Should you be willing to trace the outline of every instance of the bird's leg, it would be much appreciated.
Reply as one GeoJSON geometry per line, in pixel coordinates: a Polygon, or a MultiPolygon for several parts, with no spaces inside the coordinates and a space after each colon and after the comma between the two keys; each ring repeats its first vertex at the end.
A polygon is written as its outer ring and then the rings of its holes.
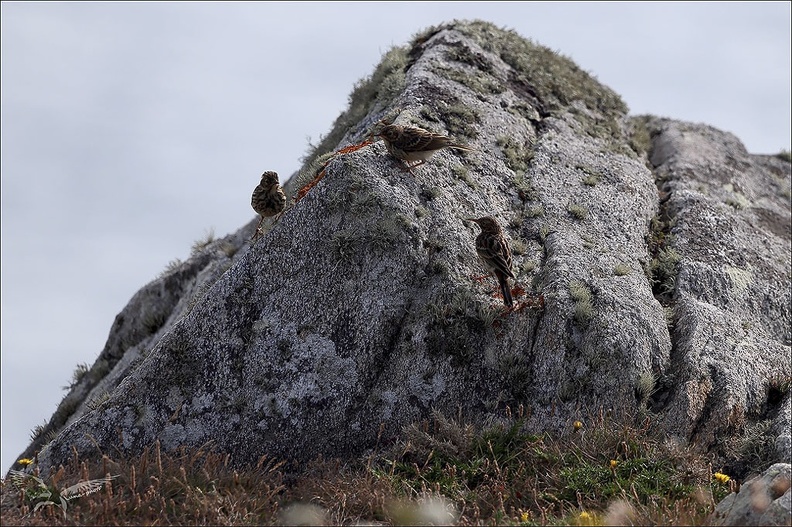
{"type": "Polygon", "coordinates": [[[413,164],[408,163],[407,161],[403,161],[403,165],[402,170],[406,172],[408,172],[415,177],[415,173],[413,172],[413,168],[415,168],[420,165],[424,163],[424,161],[418,161],[417,163],[413,164]]]}
{"type": "Polygon", "coordinates": [[[262,230],[261,232],[261,227],[264,221],[264,217],[262,215],[253,235],[251,239],[251,241],[255,241],[259,236],[263,234],[262,230]]]}

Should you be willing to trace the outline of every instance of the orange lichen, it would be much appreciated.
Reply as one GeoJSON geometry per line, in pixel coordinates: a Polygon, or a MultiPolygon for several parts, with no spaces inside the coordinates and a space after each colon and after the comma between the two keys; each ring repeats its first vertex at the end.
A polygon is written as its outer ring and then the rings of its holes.
{"type": "Polygon", "coordinates": [[[373,143],[371,139],[367,139],[360,143],[345,147],[333,153],[333,155],[321,166],[316,175],[311,181],[298,190],[294,199],[294,203],[298,203],[325,175],[325,170],[328,165],[336,156],[350,153],[360,149],[373,143]]]}
{"type": "Polygon", "coordinates": [[[300,201],[325,175],[325,171],[326,163],[312,180],[301,188],[300,188],[295,196],[294,201],[296,203],[300,201]]]}
{"type": "Polygon", "coordinates": [[[336,155],[341,154],[346,154],[360,149],[373,143],[374,141],[368,139],[358,144],[352,145],[343,148],[339,150],[335,153],[336,155]]]}
{"type": "MultiPolygon", "coordinates": [[[[506,319],[510,314],[521,312],[527,308],[534,308],[540,310],[544,308],[544,297],[540,292],[539,294],[530,296],[524,300],[516,302],[514,306],[510,308],[505,308],[499,316],[493,323],[492,327],[496,329],[500,327],[501,323],[499,319],[506,319]]],[[[526,294],[525,290],[519,285],[512,288],[512,296],[515,298],[526,294]]],[[[495,296],[502,298],[497,292],[495,296]]]]}

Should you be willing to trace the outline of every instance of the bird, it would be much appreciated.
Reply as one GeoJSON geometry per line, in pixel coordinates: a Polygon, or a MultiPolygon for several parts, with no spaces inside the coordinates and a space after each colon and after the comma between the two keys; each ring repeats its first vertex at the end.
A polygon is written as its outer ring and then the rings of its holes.
{"type": "Polygon", "coordinates": [[[516,279],[512,269],[512,252],[503,230],[496,220],[490,216],[485,216],[480,218],[467,218],[466,220],[478,224],[481,230],[475,241],[476,252],[484,263],[490,273],[494,274],[499,283],[505,305],[510,308],[513,306],[513,300],[508,282],[508,278],[516,279]]]}
{"type": "Polygon", "coordinates": [[[412,173],[412,169],[422,165],[438,151],[444,148],[449,148],[466,151],[471,151],[475,149],[456,143],[447,136],[431,132],[420,127],[390,124],[386,124],[374,135],[382,138],[389,153],[404,164],[406,170],[412,173]]]}
{"type": "Polygon", "coordinates": [[[262,174],[260,182],[253,191],[251,199],[251,205],[255,212],[261,216],[261,220],[256,230],[257,235],[265,217],[272,217],[282,212],[286,203],[286,196],[279,184],[278,174],[273,171],[267,171],[262,174]]]}

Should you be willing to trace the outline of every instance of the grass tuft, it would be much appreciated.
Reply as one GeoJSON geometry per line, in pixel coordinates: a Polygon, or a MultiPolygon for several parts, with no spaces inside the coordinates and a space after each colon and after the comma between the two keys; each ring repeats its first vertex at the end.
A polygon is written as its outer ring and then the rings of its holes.
{"type": "Polygon", "coordinates": [[[586,324],[592,317],[594,313],[593,301],[591,292],[587,285],[579,281],[571,281],[568,286],[571,298],[575,301],[574,310],[574,317],[576,321],[582,324],[586,324]]]}
{"type": "Polygon", "coordinates": [[[125,458],[73,459],[47,480],[40,479],[34,460],[20,460],[20,466],[32,465],[32,475],[2,480],[3,523],[11,525],[170,525],[355,524],[564,525],[590,522],[642,525],[704,525],[716,503],[729,493],[728,475],[712,473],[713,459],[653,435],[651,423],[634,424],[633,418],[616,419],[603,413],[558,434],[534,431],[525,426],[526,410],[521,406],[487,426],[450,418],[439,411],[406,427],[398,441],[377,449],[364,458],[348,461],[318,458],[294,473],[283,462],[266,456],[241,464],[207,446],[166,452],[156,443],[145,449],[141,455],[125,458]],[[67,509],[50,496],[64,496],[66,489],[83,487],[100,481],[96,491],[70,499],[67,509]]]}

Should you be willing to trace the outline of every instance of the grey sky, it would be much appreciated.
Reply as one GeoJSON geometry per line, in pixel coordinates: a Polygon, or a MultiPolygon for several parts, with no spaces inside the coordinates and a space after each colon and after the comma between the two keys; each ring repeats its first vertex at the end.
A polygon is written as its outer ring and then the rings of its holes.
{"type": "Polygon", "coordinates": [[[752,153],[774,153],[790,148],[790,3],[530,3],[514,2],[360,3],[185,2],[167,3],[2,3],[2,346],[2,474],[27,444],[30,430],[51,417],[78,362],[92,364],[101,350],[115,316],[139,288],[157,276],[173,258],[187,259],[192,244],[212,229],[218,237],[234,231],[253,218],[249,197],[263,170],[277,170],[283,181],[297,170],[309,137],[315,143],[345,108],[353,83],[370,74],[384,52],[429,26],[456,19],[485,19],[566,55],[622,96],[633,114],[647,113],[713,125],[736,134],[752,153]]]}

